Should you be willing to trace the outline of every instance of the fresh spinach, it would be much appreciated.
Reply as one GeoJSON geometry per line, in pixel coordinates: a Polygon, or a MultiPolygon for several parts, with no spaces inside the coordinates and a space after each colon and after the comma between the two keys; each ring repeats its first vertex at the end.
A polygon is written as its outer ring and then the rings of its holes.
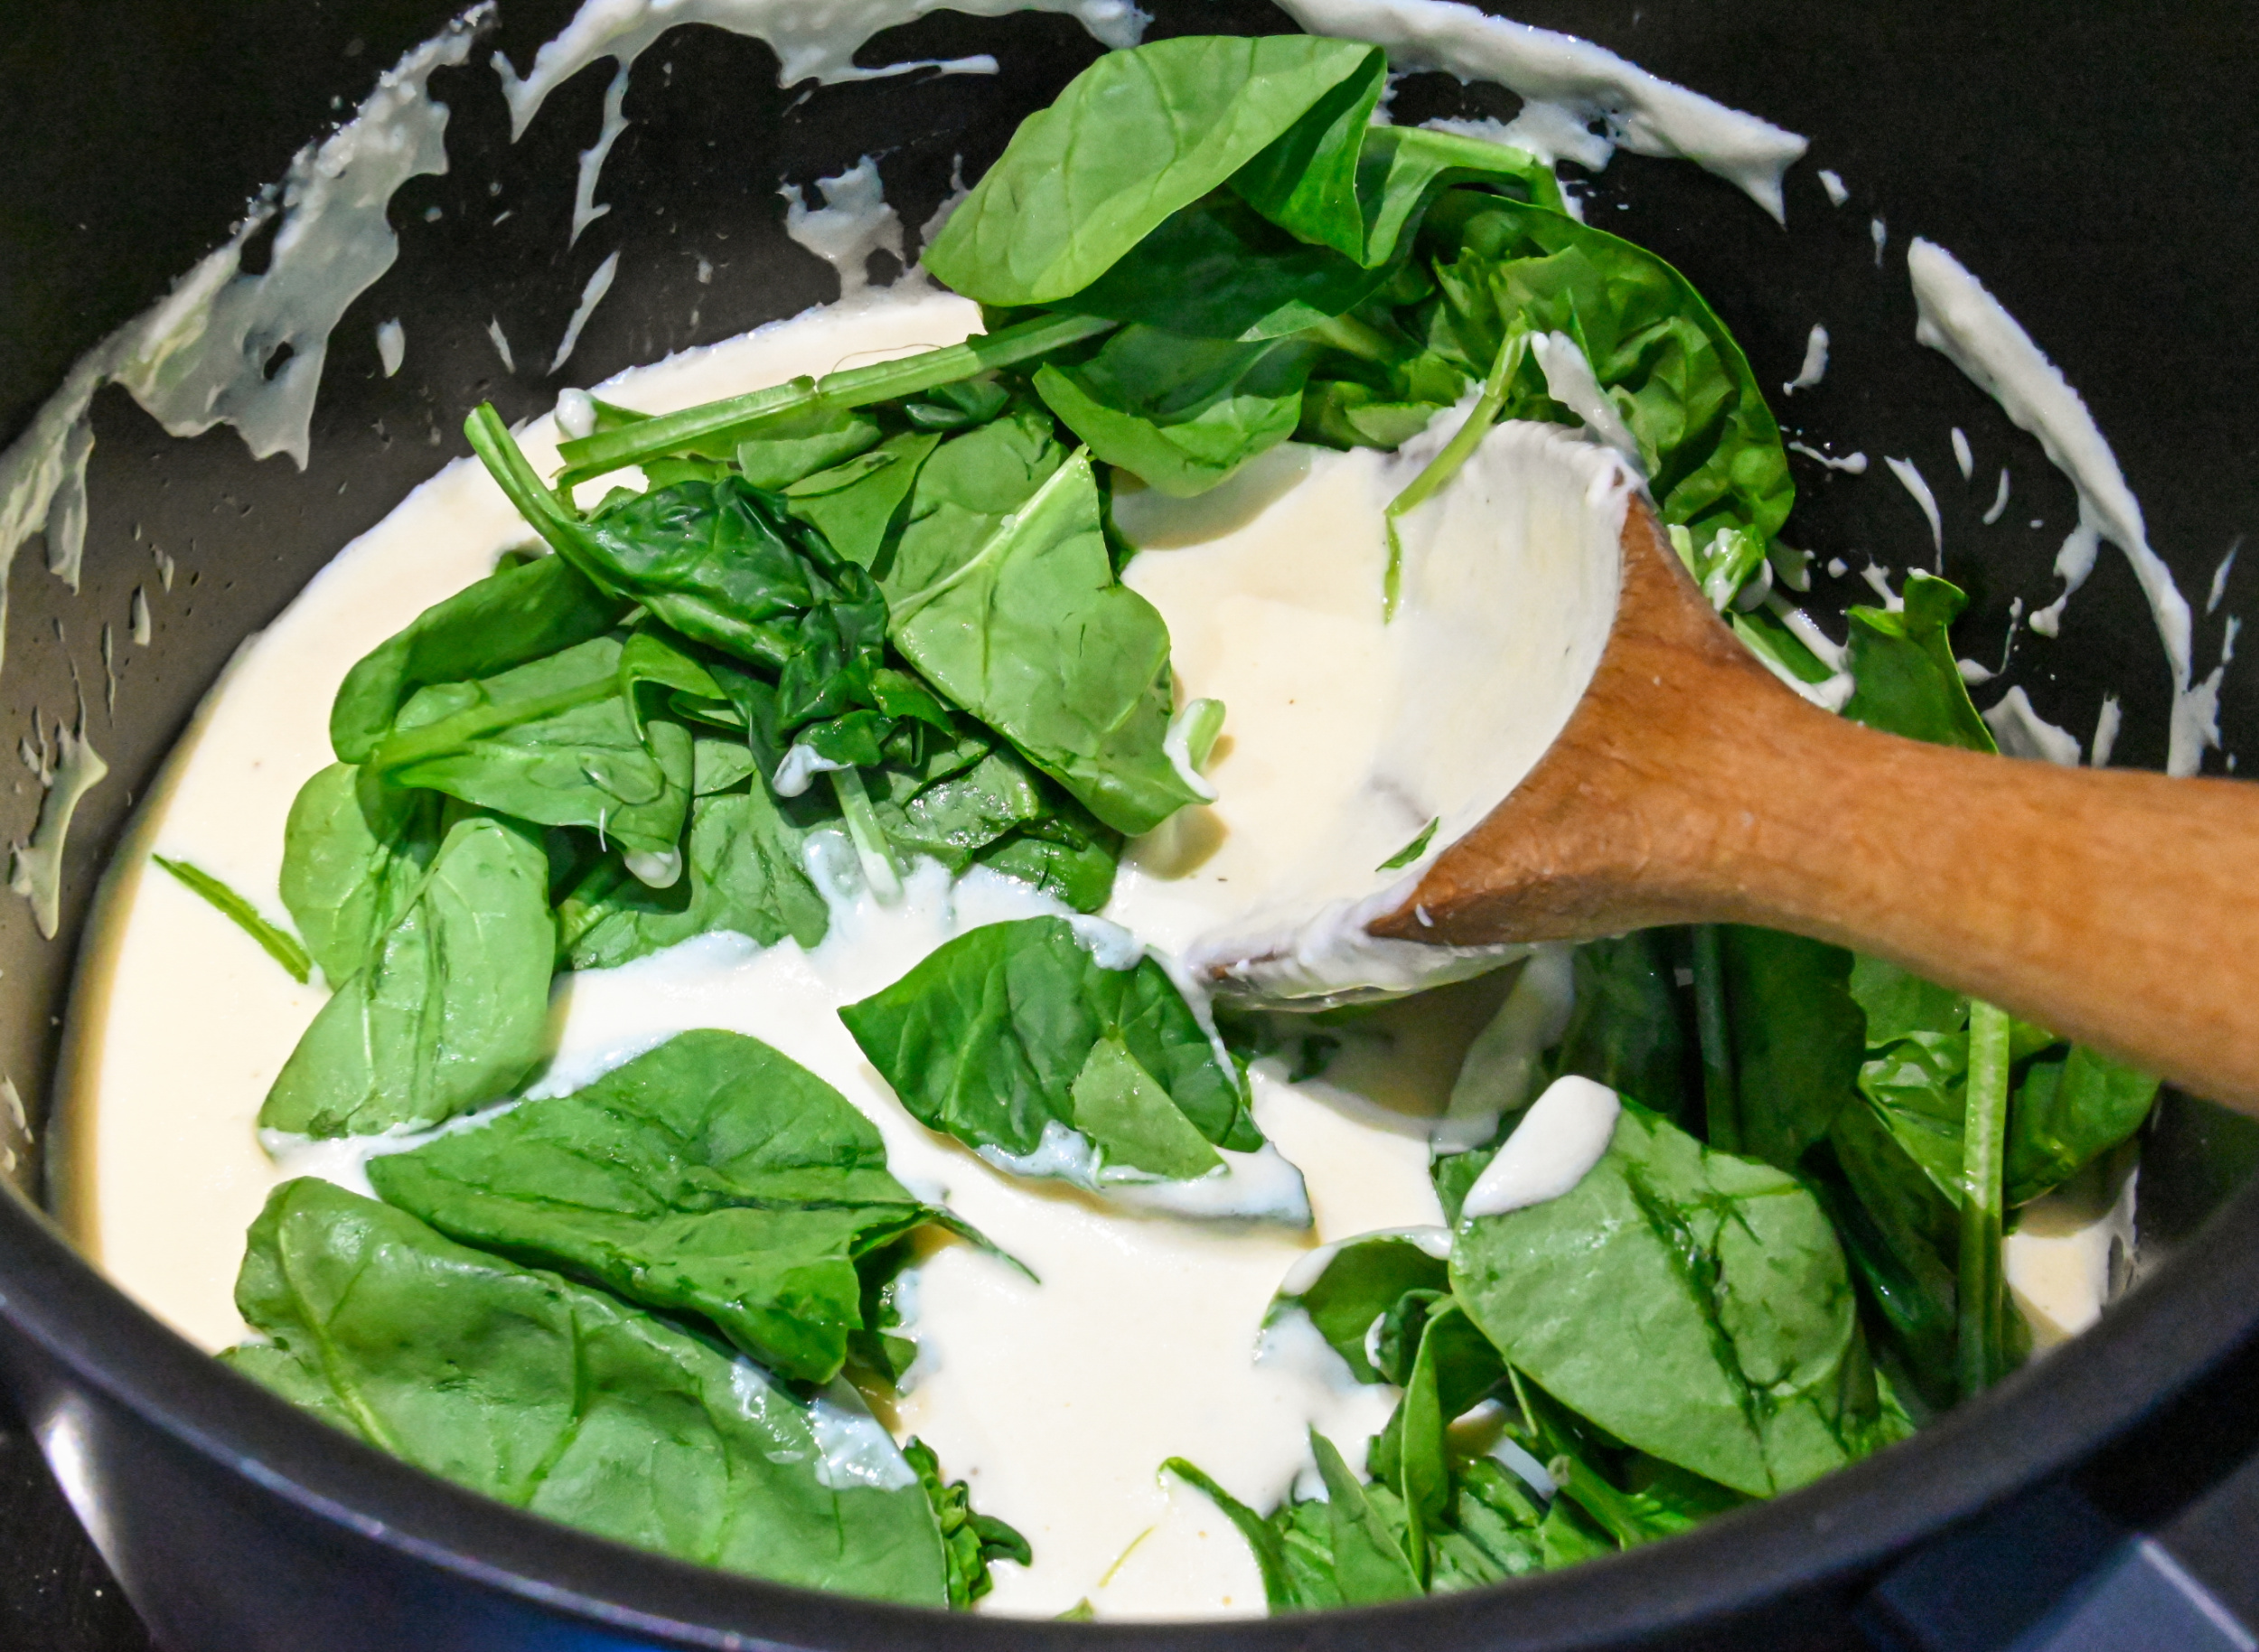
{"type": "Polygon", "coordinates": [[[1180,1178],[1221,1168],[1213,1148],[1251,1150],[1261,1146],[1237,1071],[1219,1054],[1160,963],[1142,954],[1127,967],[1110,967],[1092,953],[1067,921],[1048,917],[984,925],[951,940],[891,986],[839,1012],[850,1033],[914,1117],[974,1147],[1019,1159],[1036,1153],[1049,1130],[1077,1131],[1098,1149],[1097,1180],[1180,1178]]]}
{"type": "Polygon", "coordinates": [[[1301,35],[1185,37],[1103,54],[1050,105],[1023,121],[1005,150],[923,257],[933,277],[963,295],[998,306],[1053,304],[1084,289],[1176,211],[1206,195],[1278,143],[1277,162],[1262,174],[1282,179],[1297,160],[1325,159],[1324,179],[1337,204],[1344,176],[1354,189],[1358,103],[1369,112],[1385,71],[1384,54],[1366,45],[1301,35]]]}
{"type": "Polygon", "coordinates": [[[708,933],[740,933],[764,947],[789,937],[810,949],[827,933],[830,912],[805,869],[805,831],[792,822],[762,785],[696,799],[691,805],[684,876],[668,889],[652,889],[627,872],[616,855],[605,857],[591,868],[558,907],[560,963],[573,969],[610,968],[708,933]]]}
{"type": "MultiPolygon", "coordinates": [[[[1086,455],[1078,454],[1057,464],[985,533],[948,543],[906,528],[886,587],[895,646],[949,699],[1005,735],[1031,762],[1058,781],[1107,826],[1128,835],[1147,831],[1201,794],[1178,771],[1164,749],[1170,713],[1168,634],[1158,611],[1116,578],[1105,541],[1098,487],[1086,455]]],[[[953,448],[1005,431],[1000,465],[1005,491],[1029,468],[1002,419],[942,449],[920,479],[921,493],[953,448]]],[[[957,519],[982,520],[959,507],[957,519]]]]}
{"type": "Polygon", "coordinates": [[[2160,1082],[2077,1044],[2062,1056],[2038,1059],[2028,1067],[2009,1113],[2005,1166],[2005,1200],[2010,1208],[2025,1204],[2069,1178],[2086,1165],[2131,1138],[2150,1116],[2160,1082]]]}
{"type": "Polygon", "coordinates": [[[943,1484],[935,1453],[914,1437],[902,1448],[903,1457],[916,1473],[936,1518],[946,1560],[948,1604],[954,1610],[966,1610],[993,1589],[989,1567],[994,1561],[1008,1558],[1025,1567],[1033,1562],[1032,1549],[1025,1536],[1004,1521],[978,1513],[970,1506],[969,1486],[961,1480],[943,1484]]]}
{"type": "Polygon", "coordinates": [[[1335,1253],[1316,1279],[1297,1294],[1281,1294],[1271,1305],[1267,1320],[1298,1309],[1306,1314],[1361,1383],[1376,1383],[1388,1379],[1368,1356],[1368,1334],[1410,1292],[1437,1293],[1448,1288],[1448,1263],[1407,1235],[1381,1234],[1344,1243],[1335,1253]]]}
{"type": "Polygon", "coordinates": [[[439,800],[435,794],[387,788],[374,773],[342,763],[317,771],[295,797],[287,820],[279,889],[313,959],[332,984],[341,983],[361,967],[374,941],[397,921],[420,887],[439,841],[439,800]]]}
{"type": "Polygon", "coordinates": [[[1949,625],[1965,605],[1966,596],[1949,582],[1917,571],[1907,574],[1899,612],[1857,605],[1848,612],[1850,629],[1846,665],[1857,686],[1842,714],[1852,720],[1915,739],[1988,753],[1998,750],[1994,739],[1972,704],[1950,643],[1949,625]]]}
{"type": "Polygon", "coordinates": [[[1791,1488],[1869,1452],[1896,1436],[1874,1382],[1841,1251],[1825,1216],[1809,1193],[1775,1168],[1714,1151],[1643,1107],[1626,1103],[1606,1155],[1570,1194],[1504,1215],[1461,1222],[1451,1262],[1451,1290],[1506,1360],[1557,1400],[1627,1445],[1753,1497],[1791,1488]]]}
{"type": "Polygon", "coordinates": [[[1853,956],[1842,948],[1778,932],[1731,925],[1721,929],[1720,949],[1729,1011],[1740,1151],[1786,1169],[1794,1170],[1807,1149],[1826,1136],[1840,1108],[1854,1100],[1867,1041],[1865,1019],[1850,990],[1853,956]]]}
{"type": "Polygon", "coordinates": [[[278,1187],[253,1226],[236,1298],[246,1320],[270,1341],[242,1345],[223,1356],[239,1370],[382,1450],[503,1502],[642,1548],[784,1583],[935,1607],[948,1604],[950,1577],[933,1511],[913,1468],[893,1454],[846,1475],[831,1470],[812,1411],[722,1347],[595,1291],[450,1242],[408,1214],[306,1178],[278,1187]]]}
{"type": "Polygon", "coordinates": [[[370,1161],[369,1178],[379,1196],[462,1243],[592,1281],[647,1309],[700,1317],[766,1368],[800,1383],[829,1383],[847,1361],[850,1333],[862,1329],[863,1269],[885,1245],[936,1218],[886,1172],[885,1147],[876,1129],[831,1086],[765,1044],[731,1032],[687,1031],[569,1095],[528,1101],[480,1127],[370,1161]]]}
{"type": "Polygon", "coordinates": [[[259,1112],[261,1128],[323,1138],[434,1124],[508,1094],[544,1054],[555,930],[547,896],[548,859],[540,845],[517,828],[488,817],[471,817],[452,826],[403,913],[373,941],[362,967],[338,984],[282,1067],[259,1112]]]}
{"type": "Polygon", "coordinates": [[[352,668],[333,704],[330,725],[333,746],[342,761],[361,763],[390,729],[401,706],[421,687],[491,676],[601,635],[618,623],[629,605],[591,584],[568,559],[544,556],[499,571],[431,607],[352,668]]]}

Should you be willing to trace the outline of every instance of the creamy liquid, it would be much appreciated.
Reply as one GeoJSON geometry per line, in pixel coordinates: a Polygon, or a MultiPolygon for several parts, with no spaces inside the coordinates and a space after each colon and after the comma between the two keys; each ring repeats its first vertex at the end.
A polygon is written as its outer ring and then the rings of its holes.
{"type": "MultiPolygon", "coordinates": [[[[1253,1071],[1255,1120],[1306,1181],[1309,1228],[1144,1216],[1063,1187],[1008,1176],[908,1118],[832,1012],[888,982],[963,927],[1057,908],[1021,886],[980,873],[953,887],[928,862],[893,908],[836,888],[832,932],[812,953],[715,934],[620,969],[565,977],[555,994],[556,1056],[534,1093],[564,1094],[680,1029],[717,1026],[762,1037],[835,1084],[880,1126],[898,1177],[950,1206],[1037,1272],[1040,1285],[967,1245],[942,1244],[916,1272],[909,1297],[922,1354],[893,1423],[926,1440],[979,1502],[1030,1536],[1036,1564],[1000,1567],[988,1610],[1040,1616],[1089,1599],[1101,1616],[1261,1613],[1261,1586],[1244,1544],[1205,1500],[1157,1476],[1164,1457],[1187,1456],[1259,1507],[1279,1500],[1305,1469],[1313,1423],[1355,1461],[1394,1402],[1391,1389],[1360,1386],[1301,1320],[1257,1338],[1279,1281],[1313,1247],[1379,1228],[1432,1227],[1442,1216],[1428,1178],[1429,1123],[1505,986],[1474,981],[1444,993],[1434,1014],[1371,1026],[1326,1082],[1290,1085],[1270,1062],[1253,1071]]],[[[466,462],[445,470],[334,560],[269,631],[246,643],[177,750],[106,891],[73,1034],[67,1216],[89,1251],[128,1292],[207,1349],[243,1335],[230,1296],[245,1230],[271,1187],[291,1174],[321,1174],[361,1188],[367,1144],[310,1144],[271,1159],[253,1134],[262,1096],[325,993],[295,984],[222,915],[146,864],[151,849],[194,862],[276,915],[284,821],[296,788],[328,760],[327,707],[349,664],[530,536],[483,471],[466,462]]],[[[1151,543],[1130,576],[1170,622],[1186,696],[1221,696],[1231,709],[1212,772],[1223,793],[1191,836],[1136,844],[1111,915],[1173,949],[1242,910],[1229,875],[1286,860],[1326,868],[1333,840],[1313,824],[1356,818],[1361,793],[1394,759],[1421,792],[1354,847],[1352,894],[1431,811],[1461,819],[1495,801],[1551,736],[1544,727],[1510,762],[1434,766],[1449,731],[1412,751],[1385,749],[1403,709],[1405,639],[1538,683],[1605,634],[1608,615],[1572,563],[1595,543],[1611,554],[1626,483],[1612,456],[1564,433],[1495,433],[1456,508],[1457,486],[1407,526],[1406,605],[1394,628],[1381,622],[1379,512],[1392,478],[1381,455],[1286,450],[1229,497],[1129,515],[1151,543]],[[1560,539],[1567,549],[1538,634],[1483,637],[1466,604],[1429,619],[1470,525],[1522,482],[1534,501],[1508,542],[1510,573],[1560,539]]],[[[839,305],[622,377],[602,393],[655,413],[788,378],[953,342],[977,324],[974,305],[916,289],[839,305]]],[[[548,419],[520,436],[537,467],[557,462],[548,419]]]]}

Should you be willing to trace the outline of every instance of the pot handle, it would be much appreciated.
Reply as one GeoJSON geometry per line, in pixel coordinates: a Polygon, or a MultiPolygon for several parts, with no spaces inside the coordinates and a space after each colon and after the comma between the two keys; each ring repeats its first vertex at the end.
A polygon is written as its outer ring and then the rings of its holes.
{"type": "Polygon", "coordinates": [[[1898,1563],[1861,1604],[1858,1618],[1871,1642],[1889,1652],[2255,1652],[2259,1647],[2259,1583],[2248,1562],[2259,1527],[2259,1457],[2247,1462],[2153,1534],[2131,1531],[2106,1515],[2072,1484],[2055,1482],[2019,1498],[1898,1563]]]}

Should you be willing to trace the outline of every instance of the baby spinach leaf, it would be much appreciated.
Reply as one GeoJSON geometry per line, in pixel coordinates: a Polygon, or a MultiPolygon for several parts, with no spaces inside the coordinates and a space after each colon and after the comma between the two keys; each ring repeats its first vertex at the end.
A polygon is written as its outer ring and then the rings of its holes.
{"type": "Polygon", "coordinates": [[[388,732],[401,706],[417,690],[426,685],[486,677],[601,635],[618,622],[629,605],[591,584],[567,559],[546,557],[498,572],[434,605],[354,666],[339,690],[331,715],[331,740],[339,757],[349,764],[364,761],[388,732]]]}
{"type": "MultiPolygon", "coordinates": [[[[1167,626],[1151,605],[1116,579],[1102,530],[1099,493],[1086,455],[1079,454],[1053,469],[992,531],[947,546],[906,528],[887,587],[895,643],[924,677],[952,702],[1001,732],[1036,766],[1053,776],[1108,826],[1130,835],[1148,830],[1186,803],[1201,801],[1164,750],[1170,709],[1167,626]]],[[[1002,432],[1000,461],[1002,493],[1025,471],[1007,419],[950,444],[928,464],[920,492],[955,448],[1002,432]]]]}
{"type": "Polygon", "coordinates": [[[680,845],[693,782],[691,736],[679,722],[658,717],[638,719],[632,698],[622,690],[623,641],[608,634],[483,680],[435,685],[418,690],[401,709],[393,729],[370,757],[370,765],[394,786],[428,788],[537,825],[584,827],[637,853],[666,856],[680,845]]]}
{"type": "MultiPolygon", "coordinates": [[[[390,1454],[496,1499],[638,1547],[785,1583],[940,1608],[948,1602],[948,1578],[935,1517],[915,1472],[888,1448],[869,1472],[834,1473],[811,1408],[770,1383],[753,1364],[604,1293],[450,1242],[409,1215],[309,1178],[278,1187],[253,1227],[236,1298],[247,1321],[273,1340],[224,1355],[237,1368],[390,1454]]],[[[866,1420],[874,1447],[885,1436],[866,1420]]]]}
{"type": "Polygon", "coordinates": [[[2160,1085],[2157,1080],[2076,1044],[2064,1057],[2033,1062],[2017,1092],[2010,1116],[2006,1152],[2007,1201],[2011,1207],[2025,1204],[2061,1183],[2089,1162],[2132,1137],[2148,1117],[2160,1085]]]}
{"type": "Polygon", "coordinates": [[[1569,1195],[1504,1215],[1460,1223],[1451,1265],[1452,1291],[1504,1357],[1560,1402],[1628,1445],[1753,1497],[1791,1488],[1870,1451],[1891,1437],[1859,1329],[1842,1256],[1825,1216],[1809,1193],[1778,1169],[1711,1150],[1645,1109],[1626,1103],[1607,1153],[1569,1195]]]}
{"type": "Polygon", "coordinates": [[[790,937],[812,949],[828,930],[829,911],[804,868],[805,832],[787,820],[764,786],[697,799],[692,805],[684,878],[666,889],[650,889],[611,857],[558,907],[560,953],[567,968],[611,968],[698,935],[717,932],[741,933],[764,947],[790,937]]]}
{"type": "Polygon", "coordinates": [[[399,917],[420,886],[439,841],[438,800],[434,794],[387,787],[372,771],[341,764],[320,770],[299,790],[287,818],[279,890],[314,962],[333,985],[360,970],[373,941],[399,917]]]}
{"type": "Polygon", "coordinates": [[[1341,1606],[1354,1606],[1416,1597],[1424,1592],[1420,1578],[1407,1556],[1399,1522],[1390,1522],[1382,1512],[1381,1488],[1364,1486],[1348,1469],[1337,1449],[1313,1427],[1309,1441],[1328,1494],[1326,1506],[1331,1538],[1331,1556],[1341,1606]]]}
{"type": "Polygon", "coordinates": [[[1280,1294],[1270,1306],[1266,1322],[1297,1307],[1308,1314],[1315,1326],[1362,1384],[1386,1380],[1368,1357],[1367,1337],[1373,1325],[1411,1291],[1439,1291],[1448,1286],[1448,1263],[1407,1236],[1383,1234],[1344,1242],[1315,1281],[1297,1295],[1280,1294]]]}
{"type": "Polygon", "coordinates": [[[1359,194],[1359,162],[1388,80],[1385,56],[1374,52],[1323,96],[1289,128],[1231,177],[1231,187],[1265,217],[1302,241],[1326,248],[1360,264],[1383,260],[1367,258],[1365,229],[1359,194]]]}
{"type": "Polygon", "coordinates": [[[1998,750],[1995,741],[1971,701],[1950,643],[1948,626],[1966,605],[1965,596],[1949,582],[1914,571],[1906,579],[1900,613],[1857,605],[1847,612],[1850,629],[1846,666],[1858,686],[1842,711],[1851,720],[1911,738],[1988,753],[1998,750]]]}
{"type": "Polygon", "coordinates": [[[914,1437],[902,1448],[903,1457],[916,1473],[936,1518],[946,1560],[948,1603],[954,1610],[966,1610],[994,1588],[989,1567],[996,1561],[1008,1559],[1025,1567],[1033,1563],[1033,1552],[1026,1537],[1004,1521],[975,1512],[970,1506],[969,1487],[963,1479],[943,1485],[935,1453],[914,1437]]]}
{"type": "Polygon", "coordinates": [[[1298,340],[1267,340],[1248,343],[1185,337],[1133,324],[1111,335],[1090,359],[1079,364],[1045,363],[1034,376],[1034,388],[1054,412],[1102,460],[1130,472],[1166,494],[1186,498],[1214,487],[1242,464],[1292,436],[1301,418],[1303,388],[1314,361],[1313,350],[1298,340]]]}
{"type": "Polygon", "coordinates": [[[859,461],[803,478],[784,492],[789,512],[815,529],[843,558],[867,569],[874,568],[886,549],[887,538],[901,518],[921,470],[942,438],[938,433],[910,433],[890,438],[859,461]]]}
{"type": "Polygon", "coordinates": [[[1323,136],[1347,118],[1347,108],[1325,101],[1345,81],[1356,84],[1351,99],[1374,97],[1385,58],[1373,47],[1304,35],[1180,37],[1102,55],[1047,108],[1024,120],[1003,153],[923,257],[929,272],[950,288],[990,305],[1051,304],[1085,288],[1174,212],[1207,194],[1316,111],[1321,135],[1298,145],[1306,158],[1325,151],[1335,179],[1347,135],[1323,136]]]}
{"type": "Polygon", "coordinates": [[[309,981],[314,962],[298,938],[266,919],[250,902],[220,879],[187,862],[153,854],[151,860],[237,925],[295,980],[303,985],[309,981]]]}
{"type": "Polygon", "coordinates": [[[1844,949],[1770,930],[1728,925],[1720,934],[1738,1093],[1739,1151],[1792,1170],[1808,1148],[1826,1135],[1839,1108],[1853,1099],[1866,1045],[1865,1019],[1849,988],[1853,956],[1844,949]]]}
{"type": "Polygon", "coordinates": [[[1110,1162],[1165,1178],[1179,1171],[1176,1148],[1157,1154],[1148,1131],[1162,1095],[1205,1142],[1245,1151],[1261,1146],[1237,1073],[1219,1055],[1160,963],[1144,955],[1128,968],[1108,968],[1083,945],[1071,924],[1047,916],[980,926],[945,943],[893,985],[839,1012],[843,1022],[914,1117],[971,1145],[1018,1158],[1036,1152],[1049,1124],[1078,1129],[1078,1083],[1104,1086],[1107,1103],[1143,1118],[1147,1123],[1097,1140],[1110,1162]],[[1141,1081],[1121,1064],[1125,1054],[1142,1072],[1141,1081]]]}
{"type": "Polygon", "coordinates": [[[840,465],[878,446],[885,434],[876,419],[865,410],[817,406],[773,422],[735,445],[734,457],[745,483],[773,493],[815,474],[840,465]]]}
{"type": "Polygon", "coordinates": [[[840,1373],[851,1333],[864,1328],[860,1265],[890,1242],[935,1218],[887,1173],[879,1133],[837,1090],[765,1044],[731,1032],[706,1030],[683,1033],[569,1095],[528,1101],[480,1127],[370,1161],[369,1177],[379,1196],[458,1241],[595,1281],[645,1308],[702,1318],[764,1366],[794,1381],[824,1384],[840,1373]]]}
{"type": "MultiPolygon", "coordinates": [[[[1700,546],[1721,530],[1739,529],[1769,542],[1786,521],[1795,494],[1776,424],[1736,341],[1683,275],[1650,252],[1547,208],[1465,189],[1448,189],[1429,209],[1422,243],[1436,248],[1439,295],[1429,307],[1429,340],[1472,376],[1490,367],[1508,330],[1517,323],[1534,333],[1566,333],[1581,346],[1598,381],[1637,442],[1652,494],[1665,523],[1688,527],[1700,546]]],[[[1522,368],[1507,417],[1555,417],[1533,359],[1522,368]]]]}
{"type": "Polygon", "coordinates": [[[1194,1179],[1222,1169],[1223,1161],[1158,1081],[1138,1060],[1120,1038],[1110,1036],[1099,1038],[1070,1087],[1073,1127],[1101,1149],[1107,1162],[1126,1165],[1165,1180],[1194,1179]]]}
{"type": "Polygon", "coordinates": [[[548,859],[539,842],[500,821],[473,816],[451,828],[405,911],[374,940],[363,966],[337,985],[278,1074],[259,1113],[261,1128],[324,1138],[380,1131],[399,1125],[431,1125],[502,1096],[520,1082],[544,1055],[555,932],[547,897],[548,859]]]}
{"type": "Polygon", "coordinates": [[[1293,239],[1228,192],[1217,192],[1172,215],[1089,286],[1063,302],[1073,311],[1158,328],[1185,338],[1233,341],[1270,340],[1300,332],[1358,307],[1387,283],[1392,271],[1365,269],[1351,258],[1293,239]]]}
{"type": "Polygon", "coordinates": [[[1173,1456],[1163,1462],[1163,1471],[1177,1476],[1200,1492],[1227,1517],[1249,1544],[1263,1583],[1267,1603],[1273,1615],[1308,1607],[1288,1562],[1283,1536],[1274,1523],[1230,1495],[1217,1481],[1186,1459],[1173,1456]]]}

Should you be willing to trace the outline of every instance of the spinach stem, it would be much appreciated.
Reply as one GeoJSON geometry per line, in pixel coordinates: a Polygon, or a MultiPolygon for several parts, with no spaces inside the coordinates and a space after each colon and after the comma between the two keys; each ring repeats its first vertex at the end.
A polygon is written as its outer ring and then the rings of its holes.
{"type": "Polygon", "coordinates": [[[1705,1103],[1705,1134],[1710,1147],[1727,1152],[1740,1152],[1742,1142],[1736,1080],[1723,975],[1721,930],[1717,925],[1701,925],[1692,928],[1693,987],[1705,1103]]]}
{"type": "Polygon", "coordinates": [[[1111,330],[1120,324],[1109,318],[1049,313],[958,344],[896,360],[837,371],[817,380],[804,376],[767,389],[605,430],[559,445],[566,465],[554,483],[560,491],[617,469],[692,446],[731,446],[758,421],[812,408],[846,409],[909,396],[986,371],[1032,361],[1111,330]]]}
{"type": "Polygon", "coordinates": [[[2010,1078],[2011,1021],[2004,1009],[1973,1000],[1968,1029],[1969,1056],[1963,1140],[1962,1194],[1959,1233],[1957,1377],[1963,1398],[1972,1397],[2005,1375],[2007,1365],[2007,1301],[2001,1262],[2004,1150],[2010,1078]]]}
{"type": "Polygon", "coordinates": [[[1400,519],[1430,498],[1453,478],[1495,422],[1504,404],[1506,389],[1520,366],[1527,347],[1527,325],[1518,319],[1503,342],[1498,355],[1474,407],[1453,436],[1384,511],[1388,554],[1383,584],[1383,620],[1393,619],[1401,595],[1402,551],[1398,525],[1400,519]]]}
{"type": "Polygon", "coordinates": [[[313,960],[297,937],[267,920],[245,898],[222,881],[192,864],[152,854],[152,860],[240,927],[301,985],[310,981],[313,960]]]}
{"type": "Polygon", "coordinates": [[[901,873],[872,804],[858,769],[848,767],[827,772],[868,887],[881,905],[894,906],[902,895],[901,873]]]}

